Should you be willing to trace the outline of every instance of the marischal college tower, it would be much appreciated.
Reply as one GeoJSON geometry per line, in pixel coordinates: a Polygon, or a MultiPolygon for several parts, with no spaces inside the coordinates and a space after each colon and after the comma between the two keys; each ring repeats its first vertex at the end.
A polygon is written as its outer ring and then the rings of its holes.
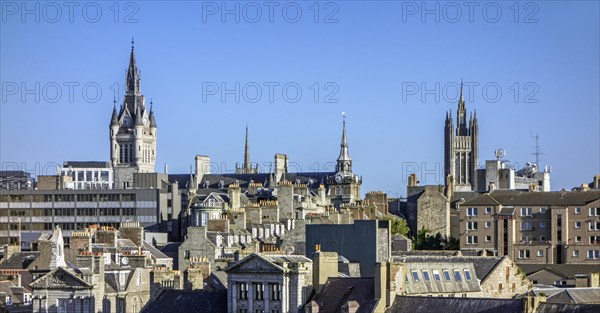
{"type": "Polygon", "coordinates": [[[478,146],[478,124],[476,112],[471,114],[467,123],[467,115],[463,92],[463,85],[461,81],[460,99],[459,99],[457,113],[457,125],[455,130],[453,125],[452,111],[446,113],[445,127],[444,130],[445,154],[444,170],[448,186],[454,186],[453,191],[472,191],[477,189],[477,169],[479,165],[478,156],[479,147],[478,146]]]}
{"type": "Polygon", "coordinates": [[[157,128],[151,102],[149,111],[146,106],[145,97],[141,94],[140,85],[140,72],[137,67],[132,39],[132,44],[129,65],[126,76],[126,88],[124,98],[118,112],[115,101],[109,128],[110,132],[110,140],[111,162],[114,170],[115,188],[131,188],[133,184],[133,173],[140,172],[154,172],[156,159],[156,144],[157,128]]]}

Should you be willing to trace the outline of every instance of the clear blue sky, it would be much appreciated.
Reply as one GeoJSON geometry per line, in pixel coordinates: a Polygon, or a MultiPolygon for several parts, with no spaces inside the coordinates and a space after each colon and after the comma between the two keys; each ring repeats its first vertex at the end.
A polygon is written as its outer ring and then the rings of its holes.
{"type": "Polygon", "coordinates": [[[346,112],[349,144],[355,172],[363,176],[363,191],[381,190],[404,195],[409,168],[416,165],[423,184],[443,183],[441,176],[427,173],[442,172],[444,115],[448,109],[456,110],[454,83],[461,81],[476,83],[473,99],[467,98],[467,110],[477,109],[480,131],[480,162],[494,157],[494,149],[506,148],[508,159],[519,166],[534,159],[535,132],[541,137],[542,165],[552,165],[552,187],[556,190],[589,182],[594,174],[600,173],[600,45],[598,1],[517,3],[509,2],[483,3],[471,9],[463,2],[438,2],[439,12],[421,15],[423,9],[435,9],[436,2],[352,1],[319,4],[317,24],[313,2],[284,2],[270,8],[267,3],[257,2],[262,14],[257,17],[257,7],[241,2],[134,2],[129,6],[121,2],[118,9],[110,2],[83,2],[71,8],[59,2],[58,8],[41,2],[1,2],[0,69],[2,88],[0,127],[0,159],[3,169],[13,169],[15,164],[36,174],[45,173],[44,165],[71,160],[109,160],[108,126],[116,83],[121,101],[132,36],[142,77],[142,93],[153,100],[158,128],[158,172],[167,162],[170,173],[188,173],[195,154],[205,154],[230,169],[243,158],[244,126],[249,125],[252,162],[271,162],[275,153],[285,153],[305,171],[313,171],[338,157],[341,132],[341,112],[346,112]],[[221,93],[203,95],[203,89],[216,85],[233,89],[240,82],[240,102],[230,95],[222,102],[221,93]],[[294,89],[288,89],[287,100],[282,95],[283,85],[300,87],[303,95],[293,104],[294,89]],[[438,82],[439,101],[435,100],[435,91],[421,99],[421,88],[433,89],[438,82]],[[240,12],[221,16],[222,6],[233,9],[239,4],[240,12]],[[39,101],[22,89],[34,89],[39,82],[39,101]],[[336,104],[324,101],[337,85],[336,104]],[[266,84],[277,83],[272,104],[266,84]],[[255,104],[248,101],[256,98],[256,82],[263,92],[255,104]],[[101,87],[102,95],[93,103],[95,86],[101,87]],[[314,82],[319,83],[320,92],[315,103],[314,82]],[[502,96],[496,96],[494,89],[501,88],[502,96]],[[85,84],[89,87],[85,96],[81,95],[85,84]],[[69,100],[69,84],[75,93],[69,100]],[[483,97],[483,85],[490,87],[483,97]],[[23,9],[34,10],[22,16],[23,9]],[[299,6],[303,15],[295,15],[299,6]]]}

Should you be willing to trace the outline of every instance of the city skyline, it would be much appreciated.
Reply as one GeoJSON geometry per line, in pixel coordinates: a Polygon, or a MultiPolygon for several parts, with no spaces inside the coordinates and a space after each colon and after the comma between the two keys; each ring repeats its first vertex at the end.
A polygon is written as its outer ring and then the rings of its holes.
{"type": "MultiPolygon", "coordinates": [[[[543,153],[541,167],[552,165],[552,190],[568,189],[590,181],[600,169],[598,74],[598,34],[597,21],[581,7],[558,10],[555,4],[539,4],[536,23],[515,23],[510,15],[496,24],[483,19],[469,23],[423,22],[401,11],[389,12],[367,5],[362,7],[356,3],[338,3],[337,23],[315,23],[309,14],[297,24],[284,21],[251,24],[221,21],[208,14],[200,2],[190,4],[202,13],[195,18],[177,20],[171,7],[159,9],[157,3],[139,4],[136,24],[115,23],[107,5],[101,30],[85,20],[57,23],[24,23],[7,14],[2,31],[2,88],[0,160],[5,171],[16,164],[39,175],[35,164],[80,160],[109,161],[109,151],[106,135],[114,100],[122,101],[131,35],[135,37],[136,56],[142,75],[142,94],[153,101],[158,127],[156,172],[162,172],[166,163],[170,173],[189,173],[195,154],[209,155],[214,163],[227,165],[222,171],[235,172],[235,164],[243,162],[245,125],[249,127],[251,157],[266,173],[275,153],[284,153],[305,172],[326,171],[338,156],[342,111],[347,114],[348,141],[355,173],[364,177],[363,191],[378,190],[405,196],[407,176],[415,170],[423,184],[443,184],[443,121],[446,110],[456,111],[458,98],[454,91],[461,78],[471,87],[465,101],[469,111],[477,110],[480,123],[480,165],[494,157],[494,149],[503,148],[517,169],[534,159],[535,134],[539,135],[543,153]],[[407,52],[394,40],[385,40],[378,31],[387,24],[404,27],[405,33],[397,38],[421,45],[421,51],[407,52]],[[186,40],[186,31],[171,36],[170,30],[202,26],[200,33],[206,40],[186,40]],[[575,19],[551,38],[540,34],[557,25],[556,19],[565,16],[575,19]],[[574,64],[555,62],[575,49],[584,49],[574,64]],[[503,93],[496,103],[493,93],[482,93],[482,86],[500,87],[503,93]],[[430,54],[435,45],[449,47],[447,55],[430,54]],[[303,93],[296,103],[294,93],[277,93],[286,86],[303,93]],[[34,88],[39,83],[39,101],[23,90],[34,88]],[[239,101],[222,90],[235,88],[238,83],[239,101]],[[355,25],[361,18],[374,23],[359,29],[355,25]],[[463,55],[450,50],[472,43],[463,55]],[[340,48],[328,46],[328,37],[348,53],[340,56],[340,48]],[[344,38],[347,32],[357,32],[356,42],[344,38]],[[501,39],[522,49],[511,50],[501,44],[501,39]],[[359,59],[365,52],[382,58],[359,59]],[[170,24],[150,23],[160,16],[170,24]],[[255,30],[264,37],[244,37],[255,30]],[[54,104],[54,91],[58,88],[62,94],[54,104]],[[490,35],[498,35],[499,42],[486,41],[490,35]],[[268,97],[271,86],[276,89],[273,101],[268,97]],[[488,58],[468,60],[483,52],[488,58]],[[77,91],[70,102],[69,85],[77,91]],[[92,93],[99,86],[100,98],[92,93]],[[435,92],[422,92],[439,86],[435,92]],[[389,57],[401,51],[397,59],[389,57]],[[80,92],[87,85],[89,93],[80,92]],[[259,89],[263,94],[255,101],[259,89]],[[454,33],[466,35],[451,38],[454,33]]],[[[399,4],[387,4],[393,8],[408,9],[399,4]]],[[[586,4],[597,10],[598,4],[586,4]]]]}

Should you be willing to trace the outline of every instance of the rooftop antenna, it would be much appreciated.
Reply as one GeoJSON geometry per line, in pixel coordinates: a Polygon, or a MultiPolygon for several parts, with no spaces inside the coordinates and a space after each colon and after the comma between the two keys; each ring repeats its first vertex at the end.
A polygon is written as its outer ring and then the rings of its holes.
{"type": "Polygon", "coordinates": [[[545,154],[541,151],[540,145],[539,147],[539,136],[536,132],[535,136],[532,136],[532,138],[534,138],[536,142],[535,147],[535,152],[531,154],[535,155],[536,160],[536,164],[538,167],[539,169],[540,165],[540,155],[541,155],[545,154]]]}

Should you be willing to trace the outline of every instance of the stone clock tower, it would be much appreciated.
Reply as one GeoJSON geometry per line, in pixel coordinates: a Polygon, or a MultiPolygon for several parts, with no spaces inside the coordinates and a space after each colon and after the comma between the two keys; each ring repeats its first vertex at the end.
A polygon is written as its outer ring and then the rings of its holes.
{"type": "Polygon", "coordinates": [[[118,111],[115,100],[109,129],[110,133],[110,140],[111,162],[114,172],[115,188],[131,188],[133,184],[133,173],[140,172],[155,172],[157,128],[151,102],[149,111],[146,106],[145,97],[141,94],[140,85],[141,75],[137,67],[132,39],[132,44],[129,65],[126,76],[126,87],[124,99],[118,111]]]}
{"type": "Polygon", "coordinates": [[[360,189],[362,182],[362,178],[352,172],[352,160],[349,154],[346,132],[345,115],[343,115],[343,127],[342,138],[340,146],[340,153],[337,161],[335,174],[327,178],[329,187],[329,196],[334,206],[338,207],[342,204],[354,203],[355,201],[360,199],[360,189]]]}

